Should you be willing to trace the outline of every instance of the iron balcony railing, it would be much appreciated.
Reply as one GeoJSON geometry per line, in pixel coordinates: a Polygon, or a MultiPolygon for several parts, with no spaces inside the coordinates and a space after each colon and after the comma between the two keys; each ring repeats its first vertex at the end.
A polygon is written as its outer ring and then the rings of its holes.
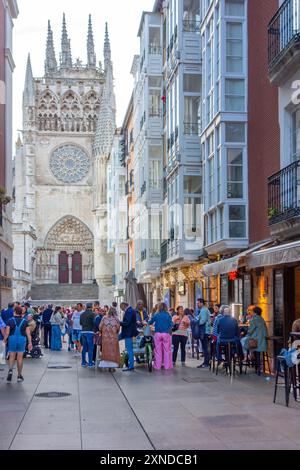
{"type": "Polygon", "coordinates": [[[154,44],[150,44],[149,47],[149,54],[154,54],[161,55],[162,53],[162,47],[154,44]]]}
{"type": "Polygon", "coordinates": [[[184,20],[183,23],[183,31],[186,32],[196,33],[200,33],[201,23],[200,21],[190,20],[184,20]]]}
{"type": "Polygon", "coordinates": [[[149,110],[149,117],[156,117],[160,118],[162,116],[162,112],[160,108],[158,107],[150,107],[149,110]]]}
{"type": "Polygon", "coordinates": [[[269,225],[273,225],[300,215],[300,159],[280,171],[268,179],[268,209],[269,225]]]}
{"type": "Polygon", "coordinates": [[[271,69],[281,58],[290,47],[295,43],[300,43],[300,6],[298,0],[285,0],[268,25],[268,51],[269,69],[271,69]]]}
{"type": "Polygon", "coordinates": [[[199,123],[187,122],[185,122],[184,125],[184,134],[187,135],[199,135],[200,137],[200,127],[199,123]]]}

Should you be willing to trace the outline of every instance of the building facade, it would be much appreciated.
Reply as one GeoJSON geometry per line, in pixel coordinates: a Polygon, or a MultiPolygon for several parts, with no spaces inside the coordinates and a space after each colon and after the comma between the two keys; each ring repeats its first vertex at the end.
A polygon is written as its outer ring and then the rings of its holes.
{"type": "Polygon", "coordinates": [[[10,199],[13,195],[12,174],[12,77],[15,66],[12,53],[13,49],[12,39],[13,35],[13,22],[19,15],[17,0],[1,0],[0,3],[0,192],[0,268],[0,306],[6,306],[8,302],[12,301],[13,295],[12,291],[13,263],[12,219],[12,204],[8,203],[7,195],[10,199]]]}
{"type": "Polygon", "coordinates": [[[127,233],[127,225],[128,217],[126,191],[126,183],[127,175],[125,165],[125,160],[124,137],[121,129],[117,129],[114,139],[108,167],[108,234],[109,240],[108,249],[114,256],[114,275],[113,279],[114,293],[115,300],[120,303],[124,299],[125,291],[125,277],[128,270],[128,256],[127,233]]]}
{"type": "Polygon", "coordinates": [[[113,258],[107,251],[107,165],[115,130],[115,104],[110,43],[106,24],[104,51],[104,66],[97,64],[91,17],[88,24],[87,53],[87,63],[72,59],[71,46],[64,14],[62,31],[60,61],[56,59],[52,29],[49,21],[46,50],[45,71],[43,78],[34,78],[29,55],[28,59],[23,102],[23,140],[19,142],[15,159],[14,256],[15,299],[26,298],[30,290],[32,299],[50,300],[47,286],[63,285],[63,295],[72,301],[72,291],[66,287],[79,286],[75,291],[80,293],[79,287],[85,285],[94,285],[93,297],[112,297],[113,258]]]}

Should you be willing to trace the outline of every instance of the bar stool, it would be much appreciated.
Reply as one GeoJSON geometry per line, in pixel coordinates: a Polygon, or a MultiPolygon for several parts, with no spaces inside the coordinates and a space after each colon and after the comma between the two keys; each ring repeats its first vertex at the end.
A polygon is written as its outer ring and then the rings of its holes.
{"type": "MultiPolygon", "coordinates": [[[[225,367],[227,376],[229,371],[229,376],[235,376],[236,372],[236,369],[238,353],[237,343],[234,341],[230,341],[225,343],[220,343],[216,346],[216,350],[218,357],[216,369],[216,375],[218,375],[219,367],[221,361],[219,361],[219,356],[218,352],[226,357],[224,363],[225,367]],[[217,350],[220,348],[220,351],[217,350]]],[[[239,369],[240,375],[242,372],[242,361],[238,359],[239,369]]]]}
{"type": "Polygon", "coordinates": [[[251,366],[255,368],[255,373],[260,376],[262,370],[265,375],[266,371],[266,364],[268,368],[268,372],[271,373],[270,363],[270,359],[267,351],[261,352],[256,351],[252,351],[254,356],[254,359],[250,357],[250,352],[248,349],[247,354],[247,359],[245,363],[244,362],[245,368],[245,374],[247,374],[247,368],[251,366]]]}
{"type": "Polygon", "coordinates": [[[285,400],[287,408],[289,405],[291,387],[293,387],[293,393],[295,401],[297,401],[297,395],[296,372],[296,366],[290,368],[288,367],[284,356],[277,356],[276,371],[276,376],[273,403],[276,403],[277,391],[279,386],[284,386],[285,390],[285,400]],[[284,378],[284,381],[280,382],[279,379],[284,378]]]}

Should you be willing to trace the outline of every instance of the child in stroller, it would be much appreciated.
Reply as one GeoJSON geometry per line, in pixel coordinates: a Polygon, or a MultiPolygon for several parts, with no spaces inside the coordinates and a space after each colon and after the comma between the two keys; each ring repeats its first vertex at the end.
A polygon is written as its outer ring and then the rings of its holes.
{"type": "Polygon", "coordinates": [[[43,355],[41,350],[40,341],[40,337],[39,333],[40,329],[40,323],[37,318],[34,318],[31,314],[27,316],[32,342],[32,349],[30,352],[28,349],[28,342],[26,345],[24,356],[25,357],[29,356],[33,358],[39,358],[43,355]]]}

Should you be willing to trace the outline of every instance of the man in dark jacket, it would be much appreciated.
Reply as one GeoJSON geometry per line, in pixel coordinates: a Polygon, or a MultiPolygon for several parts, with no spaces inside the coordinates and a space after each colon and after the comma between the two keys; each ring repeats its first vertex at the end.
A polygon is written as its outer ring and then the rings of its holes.
{"type": "Polygon", "coordinates": [[[133,338],[138,335],[137,326],[136,311],[126,303],[124,301],[120,306],[121,310],[125,312],[123,319],[124,320],[120,322],[122,329],[119,339],[121,340],[125,339],[125,345],[129,358],[129,364],[128,368],[122,370],[125,371],[134,371],[134,363],[133,342],[133,338]]]}
{"type": "Polygon", "coordinates": [[[52,305],[48,305],[47,309],[43,312],[42,317],[42,325],[44,333],[44,346],[47,350],[50,347],[51,343],[51,325],[50,320],[52,316],[53,312],[52,305]]]}
{"type": "Polygon", "coordinates": [[[231,343],[235,344],[238,355],[242,358],[242,350],[240,341],[239,336],[239,328],[238,323],[236,319],[232,317],[230,308],[226,307],[223,311],[223,317],[219,321],[217,325],[217,332],[218,336],[217,345],[217,352],[218,359],[220,362],[222,358],[221,355],[221,350],[220,346],[226,344],[231,343]]]}
{"type": "Polygon", "coordinates": [[[80,319],[80,324],[82,327],[81,335],[82,341],[82,367],[87,367],[92,368],[96,365],[93,361],[93,356],[94,344],[93,340],[94,336],[94,324],[95,318],[94,313],[92,309],[94,304],[88,303],[86,306],[86,310],[81,314],[80,319]],[[88,353],[88,364],[86,361],[86,353],[88,353]]]}

